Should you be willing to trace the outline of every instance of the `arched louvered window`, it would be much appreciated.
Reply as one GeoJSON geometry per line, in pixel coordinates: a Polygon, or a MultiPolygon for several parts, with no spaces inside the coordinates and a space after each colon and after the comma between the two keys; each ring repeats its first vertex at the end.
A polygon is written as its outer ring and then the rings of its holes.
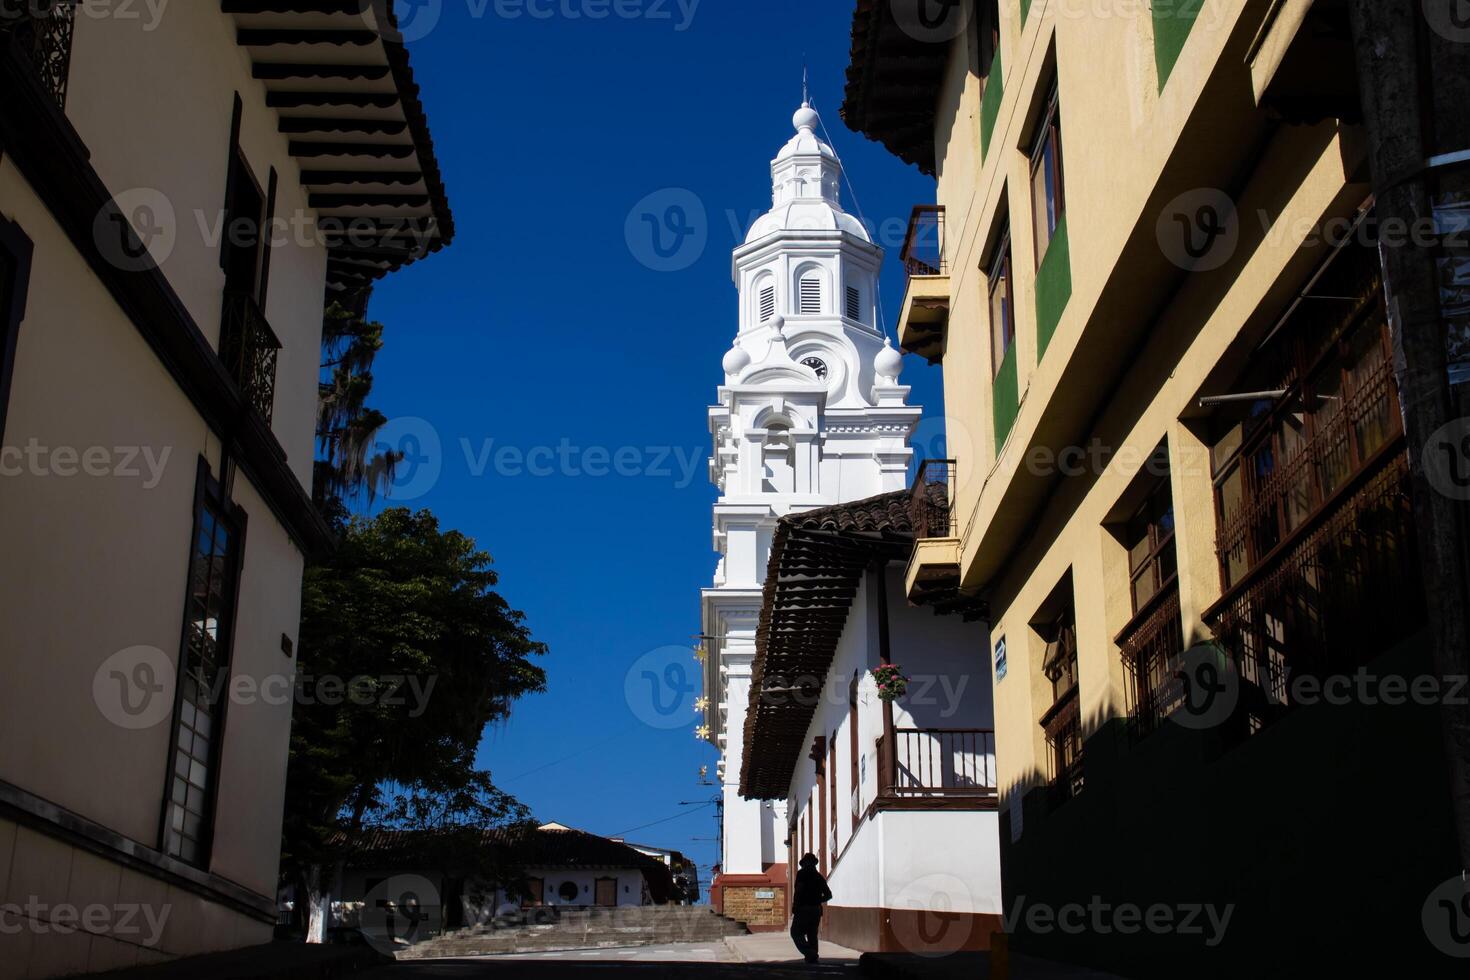
{"type": "Polygon", "coordinates": [[[799,301],[798,312],[802,315],[819,315],[822,311],[822,284],[820,274],[815,272],[804,273],[799,282],[799,301]]]}
{"type": "Polygon", "coordinates": [[[847,286],[846,291],[846,316],[850,319],[857,321],[862,321],[861,291],[857,286],[847,286]]]}
{"type": "Polygon", "coordinates": [[[758,299],[758,318],[761,323],[767,322],[774,317],[776,310],[776,292],[774,284],[768,283],[760,289],[758,299]]]}

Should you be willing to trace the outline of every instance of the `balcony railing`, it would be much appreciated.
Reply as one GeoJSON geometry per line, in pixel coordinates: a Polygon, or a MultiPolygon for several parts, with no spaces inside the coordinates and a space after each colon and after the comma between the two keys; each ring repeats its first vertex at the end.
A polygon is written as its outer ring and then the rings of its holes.
{"type": "Polygon", "coordinates": [[[919,205],[913,209],[900,258],[908,276],[938,276],[949,274],[945,253],[944,207],[936,205],[919,205]]]}
{"type": "Polygon", "coordinates": [[[1155,595],[1117,638],[1124,663],[1129,714],[1136,734],[1144,734],[1157,728],[1166,717],[1184,703],[1185,689],[1175,670],[1184,651],[1184,641],[1177,579],[1155,595]]]}
{"type": "Polygon", "coordinates": [[[272,417],[278,356],[281,345],[254,298],[246,293],[226,290],[221,329],[221,358],[247,401],[269,426],[272,417]]]}
{"type": "Polygon", "coordinates": [[[0,36],[7,27],[13,32],[18,44],[29,60],[40,82],[52,95],[59,107],[65,107],[76,6],[76,0],[29,0],[28,3],[16,5],[24,10],[9,25],[0,13],[0,36]]]}
{"type": "Polygon", "coordinates": [[[1264,696],[1265,711],[1291,704],[1288,680],[1291,675],[1338,673],[1355,669],[1420,627],[1426,618],[1417,561],[1407,452],[1398,439],[1340,489],[1338,494],[1244,576],[1215,606],[1205,612],[1204,620],[1233,657],[1241,677],[1264,696]]]}
{"type": "Polygon", "coordinates": [[[910,496],[910,516],[916,539],[957,537],[957,530],[954,497],[957,463],[951,459],[932,459],[921,462],[910,496]]]}
{"type": "Polygon", "coordinates": [[[1068,799],[1078,794],[1083,787],[1081,714],[1077,688],[1075,684],[1057,700],[1040,720],[1049,749],[1049,776],[1055,793],[1059,798],[1068,799]]]}
{"type": "Polygon", "coordinates": [[[894,772],[893,785],[885,788],[884,796],[893,797],[987,797],[996,795],[995,741],[993,731],[988,729],[897,728],[894,732],[894,759],[888,756],[890,748],[882,738],[879,742],[880,772],[894,772]]]}

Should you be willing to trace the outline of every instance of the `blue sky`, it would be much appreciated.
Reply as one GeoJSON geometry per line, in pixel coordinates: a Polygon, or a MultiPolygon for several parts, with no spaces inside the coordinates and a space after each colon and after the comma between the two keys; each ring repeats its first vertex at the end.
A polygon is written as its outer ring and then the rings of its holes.
{"type": "MultiPolygon", "coordinates": [[[[845,127],[838,116],[848,52],[851,0],[702,0],[626,0],[443,0],[431,30],[403,16],[456,223],[452,247],[391,277],[377,289],[371,313],[388,326],[372,401],[392,419],[387,438],[419,451],[392,503],[429,508],[494,554],[503,594],[548,645],[549,692],[520,702],[510,723],[486,735],[480,761],[542,819],[686,851],[706,868],[715,858],[715,811],[678,805],[716,793],[697,784],[701,764],[714,771],[715,751],[694,737],[695,711],[676,728],[655,727],[661,716],[624,695],[627,673],[653,650],[688,645],[699,628],[698,591],[713,575],[705,409],[713,400],[737,318],[729,255],[750,222],[770,205],[769,161],[791,134],[805,56],[814,98],[887,255],[883,314],[892,328],[904,285],[897,254],[910,208],[933,199],[933,182],[845,127]],[[644,213],[663,225],[669,260],[659,259],[644,213]]],[[[903,378],[932,417],[941,409],[939,370],[909,356],[903,378]]],[[[919,454],[934,453],[939,422],[927,421],[919,454]]]]}

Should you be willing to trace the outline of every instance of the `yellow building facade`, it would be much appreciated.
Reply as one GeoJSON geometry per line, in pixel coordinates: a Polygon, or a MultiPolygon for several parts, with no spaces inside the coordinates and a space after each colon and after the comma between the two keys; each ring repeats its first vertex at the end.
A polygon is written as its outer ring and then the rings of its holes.
{"type": "Polygon", "coordinates": [[[1036,948],[1138,975],[1137,940],[1114,931],[1032,928],[1025,906],[1218,903],[1233,908],[1233,926],[1216,939],[1176,929],[1148,949],[1177,952],[1198,976],[1243,967],[1293,899],[1299,910],[1324,889],[1355,905],[1353,917],[1298,913],[1294,927],[1347,931],[1367,916],[1413,951],[1427,950],[1418,904],[1457,867],[1433,705],[1390,710],[1359,693],[1333,700],[1319,685],[1355,675],[1419,677],[1431,673],[1415,551],[1406,454],[1377,258],[1375,222],[1345,5],[1325,2],[991,0],[940,6],[859,0],[855,16],[844,120],[936,178],[936,202],[916,207],[903,257],[910,275],[899,322],[902,347],[943,367],[948,466],[928,468],[951,492],[951,531],[918,542],[905,576],[909,601],[947,611],[969,602],[988,605],[991,648],[975,655],[994,685],[1006,902],[1018,948],[1036,948]],[[1392,840],[1360,840],[1365,787],[1407,755],[1423,780],[1398,800],[1414,817],[1392,840]]]}

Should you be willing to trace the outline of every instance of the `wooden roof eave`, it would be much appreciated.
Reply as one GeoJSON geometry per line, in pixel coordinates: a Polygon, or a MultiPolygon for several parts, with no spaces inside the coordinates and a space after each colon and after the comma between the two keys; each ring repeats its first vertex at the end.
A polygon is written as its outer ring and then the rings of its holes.
{"type": "Polygon", "coordinates": [[[278,130],[291,137],[289,151],[301,162],[309,203],[327,224],[353,223],[359,232],[351,242],[327,238],[332,257],[327,284],[332,293],[350,292],[445,246],[453,239],[454,224],[417,87],[390,2],[365,4],[360,0],[220,0],[220,10],[236,19],[236,42],[251,54],[252,74],[266,86],[266,104],[278,112],[278,130]],[[363,251],[372,252],[378,267],[349,272],[341,259],[360,259],[363,251]],[[399,233],[406,222],[415,226],[407,236],[399,233]]]}

